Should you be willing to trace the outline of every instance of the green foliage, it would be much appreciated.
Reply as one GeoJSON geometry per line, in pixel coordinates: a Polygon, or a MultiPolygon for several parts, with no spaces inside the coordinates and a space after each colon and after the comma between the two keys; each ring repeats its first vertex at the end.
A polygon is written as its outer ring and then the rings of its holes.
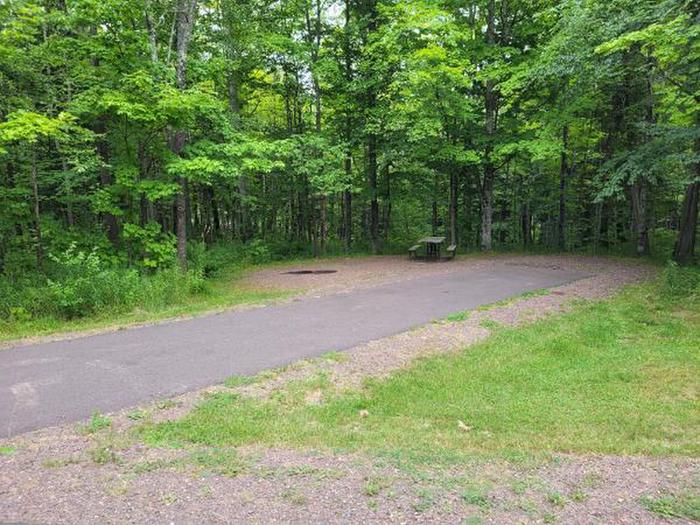
{"type": "Polygon", "coordinates": [[[664,295],[670,298],[700,299],[700,268],[681,266],[672,261],[667,263],[662,275],[663,291],[664,295]]]}
{"type": "Polygon", "coordinates": [[[123,225],[123,237],[127,244],[129,252],[133,260],[137,261],[140,265],[146,268],[153,269],[162,268],[171,266],[175,260],[175,236],[170,233],[163,233],[160,225],[156,223],[149,223],[144,227],[134,224],[127,223],[123,225]]]}
{"type": "Polygon", "coordinates": [[[93,434],[105,429],[111,427],[112,423],[109,417],[104,416],[97,411],[95,411],[92,415],[90,419],[86,424],[80,425],[77,428],[80,433],[85,434],[93,434]]]}
{"type": "Polygon", "coordinates": [[[67,319],[91,315],[108,308],[114,311],[123,311],[133,307],[137,299],[141,282],[138,272],[132,269],[118,269],[106,267],[95,251],[89,252],[78,251],[74,243],[64,253],[51,256],[56,268],[56,277],[47,281],[47,301],[53,305],[56,314],[67,319]]]}

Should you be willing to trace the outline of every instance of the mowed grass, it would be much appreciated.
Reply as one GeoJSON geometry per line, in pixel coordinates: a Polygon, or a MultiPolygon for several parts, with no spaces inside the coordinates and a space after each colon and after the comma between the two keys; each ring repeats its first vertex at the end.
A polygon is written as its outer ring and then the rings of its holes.
{"type": "Polygon", "coordinates": [[[697,299],[663,300],[655,283],[629,289],[609,301],[580,305],[573,312],[518,329],[500,328],[488,339],[457,354],[421,360],[411,368],[382,381],[369,382],[361,391],[337,393],[330,382],[317,379],[295,384],[264,401],[223,394],[211,397],[182,420],[144,427],[141,434],[149,443],[177,445],[190,442],[219,446],[255,443],[332,449],[419,458],[429,461],[456,460],[476,454],[507,454],[551,452],[664,455],[668,454],[699,455],[700,415],[698,400],[700,385],[700,303],[697,299]],[[306,392],[323,390],[325,403],[307,404],[306,392]]]}

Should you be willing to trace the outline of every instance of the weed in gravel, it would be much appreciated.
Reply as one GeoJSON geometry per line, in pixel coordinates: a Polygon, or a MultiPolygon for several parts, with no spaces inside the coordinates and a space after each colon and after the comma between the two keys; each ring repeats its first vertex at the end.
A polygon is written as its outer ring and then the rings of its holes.
{"type": "Polygon", "coordinates": [[[178,498],[177,495],[171,492],[167,492],[169,493],[162,493],[160,499],[163,504],[168,506],[173,504],[177,502],[178,498]]]}
{"type": "Polygon", "coordinates": [[[463,311],[457,312],[448,315],[443,318],[442,321],[447,322],[461,322],[466,321],[469,317],[471,312],[468,309],[463,311]]]}
{"type": "Polygon", "coordinates": [[[160,410],[166,410],[178,407],[181,403],[171,399],[165,399],[167,400],[163,400],[159,401],[156,405],[156,408],[160,410]]]}
{"type": "Polygon", "coordinates": [[[212,498],[213,496],[213,491],[211,486],[206,484],[201,487],[199,491],[199,495],[205,498],[212,498]]]}
{"type": "Polygon", "coordinates": [[[584,475],[584,476],[581,482],[581,486],[585,488],[589,488],[593,489],[599,487],[602,481],[602,477],[598,473],[592,472],[584,475]]]}
{"type": "Polygon", "coordinates": [[[85,424],[79,424],[76,428],[77,432],[86,435],[90,434],[94,434],[104,429],[111,427],[112,423],[111,419],[101,414],[96,410],[92,415],[89,421],[85,424]]]}
{"type": "Polygon", "coordinates": [[[551,525],[556,523],[557,519],[556,515],[554,513],[550,512],[545,512],[542,516],[542,522],[547,525],[551,525]]]}
{"type": "Polygon", "coordinates": [[[557,492],[549,492],[546,496],[547,501],[553,506],[562,507],[564,506],[566,502],[564,496],[557,492]]]}
{"type": "Polygon", "coordinates": [[[114,463],[118,464],[121,463],[121,459],[115,451],[108,445],[101,444],[89,450],[88,454],[91,460],[95,463],[99,465],[104,465],[110,463],[114,463]]]}
{"type": "Polygon", "coordinates": [[[133,421],[139,421],[144,419],[148,416],[148,412],[144,410],[136,410],[127,414],[128,419],[132,420],[133,421]]]}
{"type": "Polygon", "coordinates": [[[49,458],[44,460],[41,464],[43,467],[52,469],[55,468],[60,468],[68,466],[68,465],[77,464],[80,462],[78,458],[72,457],[68,457],[64,458],[49,458]]]}
{"type": "Polygon", "coordinates": [[[239,375],[235,375],[228,378],[224,381],[224,385],[228,388],[234,388],[238,387],[252,384],[257,382],[258,380],[257,376],[239,375]]]}
{"type": "Polygon", "coordinates": [[[336,363],[342,363],[347,362],[350,358],[346,353],[339,351],[331,351],[322,355],[319,359],[336,363]]]}
{"type": "Polygon", "coordinates": [[[299,465],[284,469],[281,473],[288,476],[297,476],[314,478],[318,480],[335,479],[340,479],[345,477],[345,473],[337,469],[323,468],[304,465],[299,465]]]}
{"type": "Polygon", "coordinates": [[[588,494],[581,489],[580,488],[572,491],[570,495],[570,499],[576,503],[580,503],[585,501],[589,498],[588,494]]]}
{"type": "Polygon", "coordinates": [[[306,495],[297,488],[293,487],[288,487],[279,494],[283,499],[292,504],[299,506],[303,506],[308,503],[308,499],[306,495]]]}
{"type": "Polygon", "coordinates": [[[131,479],[121,477],[106,485],[105,490],[108,494],[116,497],[121,496],[127,495],[131,488],[131,479]]]}
{"type": "Polygon", "coordinates": [[[658,497],[645,496],[641,500],[642,505],[650,511],[658,515],[668,518],[686,518],[695,521],[700,521],[700,495],[687,493],[675,495],[671,494],[658,497]]]}
{"type": "Polygon", "coordinates": [[[494,320],[490,319],[485,319],[480,322],[480,326],[488,330],[495,330],[502,326],[501,324],[494,320]]]}
{"type": "Polygon", "coordinates": [[[435,503],[435,497],[434,493],[430,490],[426,488],[422,488],[417,491],[417,500],[412,505],[413,510],[420,513],[425,512],[432,508],[435,503]]]}
{"type": "Polygon", "coordinates": [[[15,447],[11,446],[0,446],[0,455],[10,455],[15,453],[17,449],[15,447]]]}
{"type": "Polygon", "coordinates": [[[466,504],[486,508],[491,505],[487,492],[483,486],[472,484],[463,489],[461,494],[461,498],[466,504]]]}
{"type": "Polygon", "coordinates": [[[217,474],[232,478],[237,476],[246,469],[247,464],[239,455],[235,449],[225,448],[221,449],[206,449],[193,452],[190,456],[190,460],[197,466],[207,471],[217,474]]]}
{"type": "Polygon", "coordinates": [[[374,475],[372,476],[367,476],[365,479],[365,483],[363,489],[363,491],[366,496],[373,497],[377,496],[385,489],[391,486],[392,482],[391,479],[385,476],[380,476],[374,475]]]}
{"type": "Polygon", "coordinates": [[[183,464],[183,460],[177,459],[169,460],[158,458],[159,459],[147,460],[142,460],[129,465],[129,469],[133,474],[139,475],[163,469],[180,466],[183,464]]]}

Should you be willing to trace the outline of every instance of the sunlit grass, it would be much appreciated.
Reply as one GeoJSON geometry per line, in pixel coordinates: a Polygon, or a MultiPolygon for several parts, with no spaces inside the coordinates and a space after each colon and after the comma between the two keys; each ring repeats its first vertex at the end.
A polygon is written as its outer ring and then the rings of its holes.
{"type": "Polygon", "coordinates": [[[665,455],[669,454],[698,455],[700,428],[698,393],[700,386],[700,306],[697,301],[662,301],[654,284],[632,288],[610,301],[578,306],[573,312],[519,329],[499,328],[492,337],[455,355],[426,359],[386,380],[370,382],[362,391],[336,394],[332,383],[320,381],[295,384],[264,401],[244,399],[231,394],[214,395],[182,420],[143,428],[143,435],[149,442],[174,444],[190,442],[219,446],[256,443],[346,450],[445,461],[458,460],[476,454],[510,455],[561,452],[665,455]],[[314,405],[305,403],[304,390],[323,389],[325,403],[314,405]]]}

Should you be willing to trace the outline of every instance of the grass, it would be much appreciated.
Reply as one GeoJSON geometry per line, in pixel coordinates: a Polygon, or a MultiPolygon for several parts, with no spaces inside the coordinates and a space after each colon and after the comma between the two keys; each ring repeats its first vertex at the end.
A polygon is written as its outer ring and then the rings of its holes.
{"type": "Polygon", "coordinates": [[[654,513],[667,518],[687,518],[694,521],[700,521],[700,495],[685,493],[678,495],[667,495],[656,498],[650,497],[642,498],[641,502],[648,510],[654,513]]]}
{"type": "Polygon", "coordinates": [[[0,343],[30,337],[37,337],[86,331],[99,331],[126,327],[139,324],[193,316],[246,304],[264,303],[288,297],[293,292],[251,289],[240,284],[239,280],[244,271],[238,268],[234,271],[223,272],[220,276],[207,280],[207,293],[188,295],[184,295],[168,305],[157,304],[141,307],[125,313],[106,312],[93,316],[68,320],[49,316],[36,318],[4,319],[0,321],[0,343]]]}
{"type": "Polygon", "coordinates": [[[77,425],[76,429],[79,433],[84,434],[93,434],[98,432],[101,430],[111,427],[112,424],[111,419],[95,411],[92,415],[89,421],[85,424],[81,424],[77,425]]]}
{"type": "Polygon", "coordinates": [[[502,327],[492,337],[458,354],[421,360],[411,368],[382,381],[371,381],[360,391],[336,394],[332,385],[319,381],[296,386],[293,393],[283,391],[267,400],[246,399],[231,393],[212,396],[182,420],[142,426],[142,435],[149,443],[178,445],[190,442],[217,447],[255,443],[356,451],[433,463],[459,462],[477,454],[510,456],[557,452],[666,455],[677,454],[696,456],[700,453],[697,392],[700,387],[700,354],[696,343],[700,338],[700,300],[689,298],[681,300],[664,299],[656,283],[631,288],[609,301],[580,305],[570,313],[518,329],[502,327]],[[323,404],[308,406],[298,388],[321,389],[330,393],[323,404]],[[470,430],[460,428],[457,421],[464,421],[470,430]]]}

